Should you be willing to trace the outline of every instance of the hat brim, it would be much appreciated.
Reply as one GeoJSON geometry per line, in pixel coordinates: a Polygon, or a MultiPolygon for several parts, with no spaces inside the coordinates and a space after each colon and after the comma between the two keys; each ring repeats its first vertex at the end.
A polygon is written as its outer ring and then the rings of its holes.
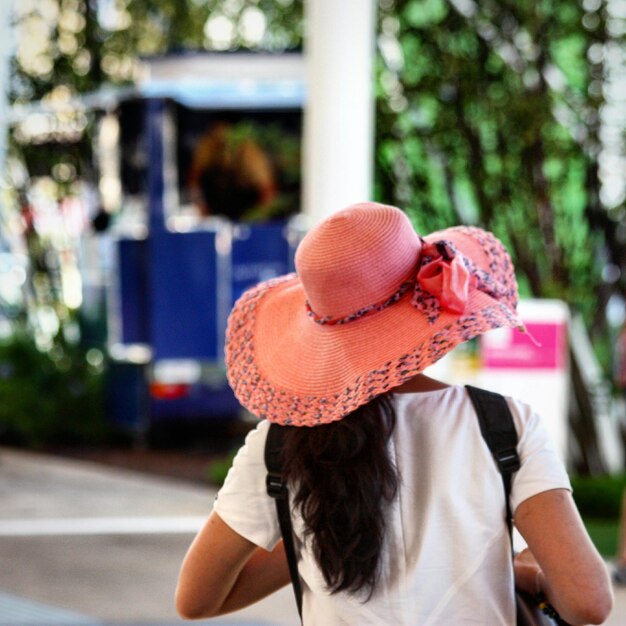
{"type": "Polygon", "coordinates": [[[227,376],[236,396],[242,405],[260,418],[284,425],[314,426],[338,420],[378,395],[401,384],[430,366],[459,344],[495,328],[520,326],[521,322],[514,311],[501,302],[478,290],[471,291],[465,312],[461,315],[442,311],[435,323],[429,324],[412,304],[410,294],[383,310],[341,326],[316,324],[306,313],[304,289],[294,274],[260,284],[242,296],[231,313],[227,333],[226,354],[227,376]]]}

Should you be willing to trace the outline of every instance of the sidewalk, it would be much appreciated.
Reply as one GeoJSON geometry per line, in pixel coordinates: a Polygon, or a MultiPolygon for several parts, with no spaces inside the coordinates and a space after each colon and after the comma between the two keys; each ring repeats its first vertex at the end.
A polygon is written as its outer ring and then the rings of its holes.
{"type": "MultiPolygon", "coordinates": [[[[210,511],[215,492],[211,489],[172,479],[159,478],[90,463],[0,448],[0,625],[5,626],[102,626],[106,624],[164,625],[184,623],[175,614],[173,597],[179,566],[193,537],[210,511]]],[[[294,626],[299,623],[290,589],[286,588],[263,602],[227,617],[199,622],[215,626],[233,624],[244,626],[294,626]]]]}
{"type": "MultiPolygon", "coordinates": [[[[172,479],[158,478],[90,463],[0,448],[0,574],[0,625],[5,626],[94,626],[134,624],[166,626],[184,623],[175,616],[173,596],[179,566],[191,539],[209,512],[215,493],[211,489],[172,479]]],[[[230,616],[198,622],[214,626],[296,626],[299,622],[290,588],[285,588],[264,601],[230,616]]],[[[626,588],[617,588],[615,610],[605,625],[626,625],[626,588]]]]}

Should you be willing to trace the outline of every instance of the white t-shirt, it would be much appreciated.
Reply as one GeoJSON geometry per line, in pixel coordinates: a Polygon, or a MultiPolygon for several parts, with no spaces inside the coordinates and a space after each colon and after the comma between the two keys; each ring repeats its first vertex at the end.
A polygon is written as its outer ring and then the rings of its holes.
{"type": "MultiPolygon", "coordinates": [[[[300,554],[299,570],[303,585],[303,619],[305,626],[366,625],[454,625],[509,626],[515,623],[512,566],[501,475],[481,434],[479,423],[468,395],[463,386],[453,386],[440,391],[394,395],[397,421],[389,446],[402,480],[398,498],[389,506],[380,581],[370,601],[344,593],[329,594],[309,547],[297,540],[295,545],[300,554]]],[[[264,421],[249,433],[216,499],[215,510],[232,529],[260,547],[271,550],[281,537],[274,502],[265,492],[264,446],[269,424],[264,421]]],[[[571,489],[567,474],[552,446],[539,417],[524,403],[507,398],[518,431],[521,467],[513,479],[511,499],[512,510],[529,497],[554,488],[571,489]]],[[[295,511],[292,516],[296,536],[302,538],[302,520],[295,511]]],[[[320,480],[332,480],[332,476],[320,476],[320,480]]]]}

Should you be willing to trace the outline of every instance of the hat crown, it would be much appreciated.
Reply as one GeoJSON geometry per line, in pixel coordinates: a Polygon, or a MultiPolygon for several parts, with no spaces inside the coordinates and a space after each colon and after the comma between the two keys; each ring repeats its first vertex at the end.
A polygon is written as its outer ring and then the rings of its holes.
{"type": "Polygon", "coordinates": [[[361,309],[383,301],[395,293],[404,281],[409,280],[417,265],[421,248],[421,242],[406,214],[397,208],[376,203],[359,203],[334,214],[309,232],[303,239],[296,253],[296,269],[311,309],[319,316],[339,317],[349,315],[361,309]]]}

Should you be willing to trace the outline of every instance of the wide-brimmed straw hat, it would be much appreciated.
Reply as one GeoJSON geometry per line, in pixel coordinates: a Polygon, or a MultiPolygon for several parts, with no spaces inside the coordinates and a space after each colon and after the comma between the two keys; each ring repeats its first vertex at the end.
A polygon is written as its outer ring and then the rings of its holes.
{"type": "Polygon", "coordinates": [[[452,227],[420,238],[401,209],[375,203],[359,203],[336,213],[317,225],[303,239],[296,252],[296,273],[263,282],[245,293],[236,303],[229,318],[226,339],[226,363],[229,382],[241,404],[257,416],[283,425],[314,426],[338,420],[365,403],[420,373],[460,343],[497,327],[523,327],[517,313],[517,287],[512,262],[504,246],[491,233],[474,227],[452,227]]]}

